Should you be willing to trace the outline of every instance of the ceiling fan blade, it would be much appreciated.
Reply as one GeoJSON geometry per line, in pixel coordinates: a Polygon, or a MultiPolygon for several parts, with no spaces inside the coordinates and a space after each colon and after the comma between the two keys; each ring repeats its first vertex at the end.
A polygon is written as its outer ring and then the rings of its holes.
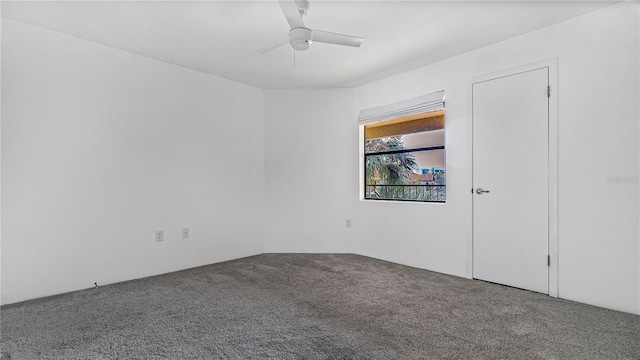
{"type": "Polygon", "coordinates": [[[279,1],[279,4],[289,24],[291,29],[301,27],[305,27],[304,23],[303,23],[301,15],[298,10],[296,3],[292,0],[287,1],[279,1]]]}
{"type": "Polygon", "coordinates": [[[346,46],[359,47],[361,46],[365,39],[360,37],[352,36],[341,34],[334,33],[318,30],[312,30],[314,42],[320,42],[346,46]]]}
{"type": "Polygon", "coordinates": [[[281,38],[266,45],[256,50],[260,53],[264,54],[279,47],[288,43],[289,43],[289,38],[290,37],[286,36],[282,38],[281,38]]]}

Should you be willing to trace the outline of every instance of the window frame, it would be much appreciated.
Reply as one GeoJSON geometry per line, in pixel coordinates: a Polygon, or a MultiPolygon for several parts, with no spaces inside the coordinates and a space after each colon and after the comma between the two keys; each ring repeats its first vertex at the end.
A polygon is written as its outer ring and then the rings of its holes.
{"type": "MultiPolygon", "coordinates": [[[[365,146],[367,141],[366,134],[366,127],[373,124],[387,122],[391,122],[398,119],[390,119],[372,123],[359,125],[359,148],[361,167],[360,182],[361,186],[360,193],[360,201],[389,202],[435,204],[446,204],[446,134],[443,145],[429,146],[414,148],[393,150],[389,150],[366,153],[365,146]],[[383,198],[369,197],[367,191],[370,184],[367,184],[367,157],[372,156],[400,154],[403,153],[414,153],[426,151],[439,151],[441,150],[445,152],[445,183],[442,185],[387,185],[390,186],[423,186],[444,187],[444,200],[423,200],[404,198],[383,198]]],[[[447,128],[443,126],[442,128],[420,131],[414,133],[419,133],[433,131],[447,128]]],[[[445,115],[443,110],[441,117],[445,115]]]]}

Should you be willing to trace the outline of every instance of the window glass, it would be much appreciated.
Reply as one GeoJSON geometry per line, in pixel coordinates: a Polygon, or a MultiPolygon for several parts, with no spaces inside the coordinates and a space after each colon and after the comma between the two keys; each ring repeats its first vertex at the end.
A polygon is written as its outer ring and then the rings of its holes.
{"type": "Polygon", "coordinates": [[[445,139],[444,120],[444,112],[438,115],[407,121],[392,120],[387,122],[365,125],[365,199],[384,200],[396,200],[434,202],[446,202],[445,139]]]}

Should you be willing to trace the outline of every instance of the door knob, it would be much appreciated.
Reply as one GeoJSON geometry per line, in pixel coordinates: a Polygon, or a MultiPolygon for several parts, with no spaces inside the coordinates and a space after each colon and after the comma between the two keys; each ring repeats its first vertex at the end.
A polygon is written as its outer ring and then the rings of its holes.
{"type": "Polygon", "coordinates": [[[481,188],[477,188],[476,191],[476,192],[478,195],[482,195],[483,193],[487,193],[491,192],[489,190],[485,190],[481,188]]]}

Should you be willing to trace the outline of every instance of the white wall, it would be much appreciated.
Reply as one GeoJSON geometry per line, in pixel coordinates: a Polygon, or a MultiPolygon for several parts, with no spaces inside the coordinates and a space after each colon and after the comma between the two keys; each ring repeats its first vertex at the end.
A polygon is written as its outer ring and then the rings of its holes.
{"type": "Polygon", "coordinates": [[[470,198],[471,168],[469,143],[471,124],[467,116],[467,82],[473,77],[554,57],[559,59],[559,89],[559,121],[559,297],[639,314],[639,212],[638,207],[639,107],[638,3],[623,3],[550,27],[358,88],[355,92],[357,108],[368,108],[444,89],[447,101],[447,205],[358,202],[356,207],[355,252],[365,255],[461,276],[466,275],[467,253],[466,244],[471,235],[470,198]]]}
{"type": "Polygon", "coordinates": [[[459,276],[467,276],[471,233],[471,185],[470,120],[468,116],[468,81],[474,77],[556,57],[559,64],[559,104],[559,297],[639,314],[640,259],[638,194],[639,152],[639,38],[637,4],[626,2],[544,29],[351,90],[299,90],[267,91],[265,97],[266,150],[265,201],[265,252],[307,252],[350,251],[341,245],[347,239],[342,219],[353,211],[353,244],[355,253],[459,276]],[[446,145],[448,199],[446,204],[427,204],[360,201],[357,186],[360,167],[356,119],[358,110],[395,102],[444,89],[447,101],[446,145]],[[617,184],[615,179],[631,179],[617,184]]]}
{"type": "Polygon", "coordinates": [[[2,175],[2,304],[90,287],[96,282],[103,284],[143,277],[255,254],[262,253],[263,149],[263,91],[258,89],[10,20],[2,21],[2,175]],[[165,230],[165,242],[154,241],[154,230],[165,230]],[[181,227],[190,227],[190,239],[180,239],[181,227]]]}
{"type": "MultiPolygon", "coordinates": [[[[2,106],[0,101],[0,205],[2,202],[1,190],[2,188],[2,168],[1,164],[2,154],[1,148],[2,148],[1,130],[2,126],[2,106]]],[[[1,204],[0,206],[0,245],[2,242],[2,225],[1,204]]],[[[2,6],[0,6],[0,40],[2,37],[2,6]]],[[[2,48],[0,45],[0,69],[2,65],[2,48]]],[[[2,297],[2,288],[0,282],[0,300],[2,297]]],[[[0,84],[2,84],[2,72],[0,71],[0,84]]],[[[2,274],[1,267],[0,263],[0,279],[1,281],[2,274]]],[[[0,88],[0,100],[1,100],[2,96],[1,85],[0,88]]],[[[0,261],[2,256],[1,245],[0,246],[0,261]]]]}
{"type": "Polygon", "coordinates": [[[265,252],[290,252],[353,253],[353,228],[346,228],[346,219],[353,217],[354,201],[357,197],[357,173],[353,167],[357,155],[358,129],[352,126],[357,114],[353,107],[353,90],[343,89],[339,90],[265,90],[265,252]]]}

